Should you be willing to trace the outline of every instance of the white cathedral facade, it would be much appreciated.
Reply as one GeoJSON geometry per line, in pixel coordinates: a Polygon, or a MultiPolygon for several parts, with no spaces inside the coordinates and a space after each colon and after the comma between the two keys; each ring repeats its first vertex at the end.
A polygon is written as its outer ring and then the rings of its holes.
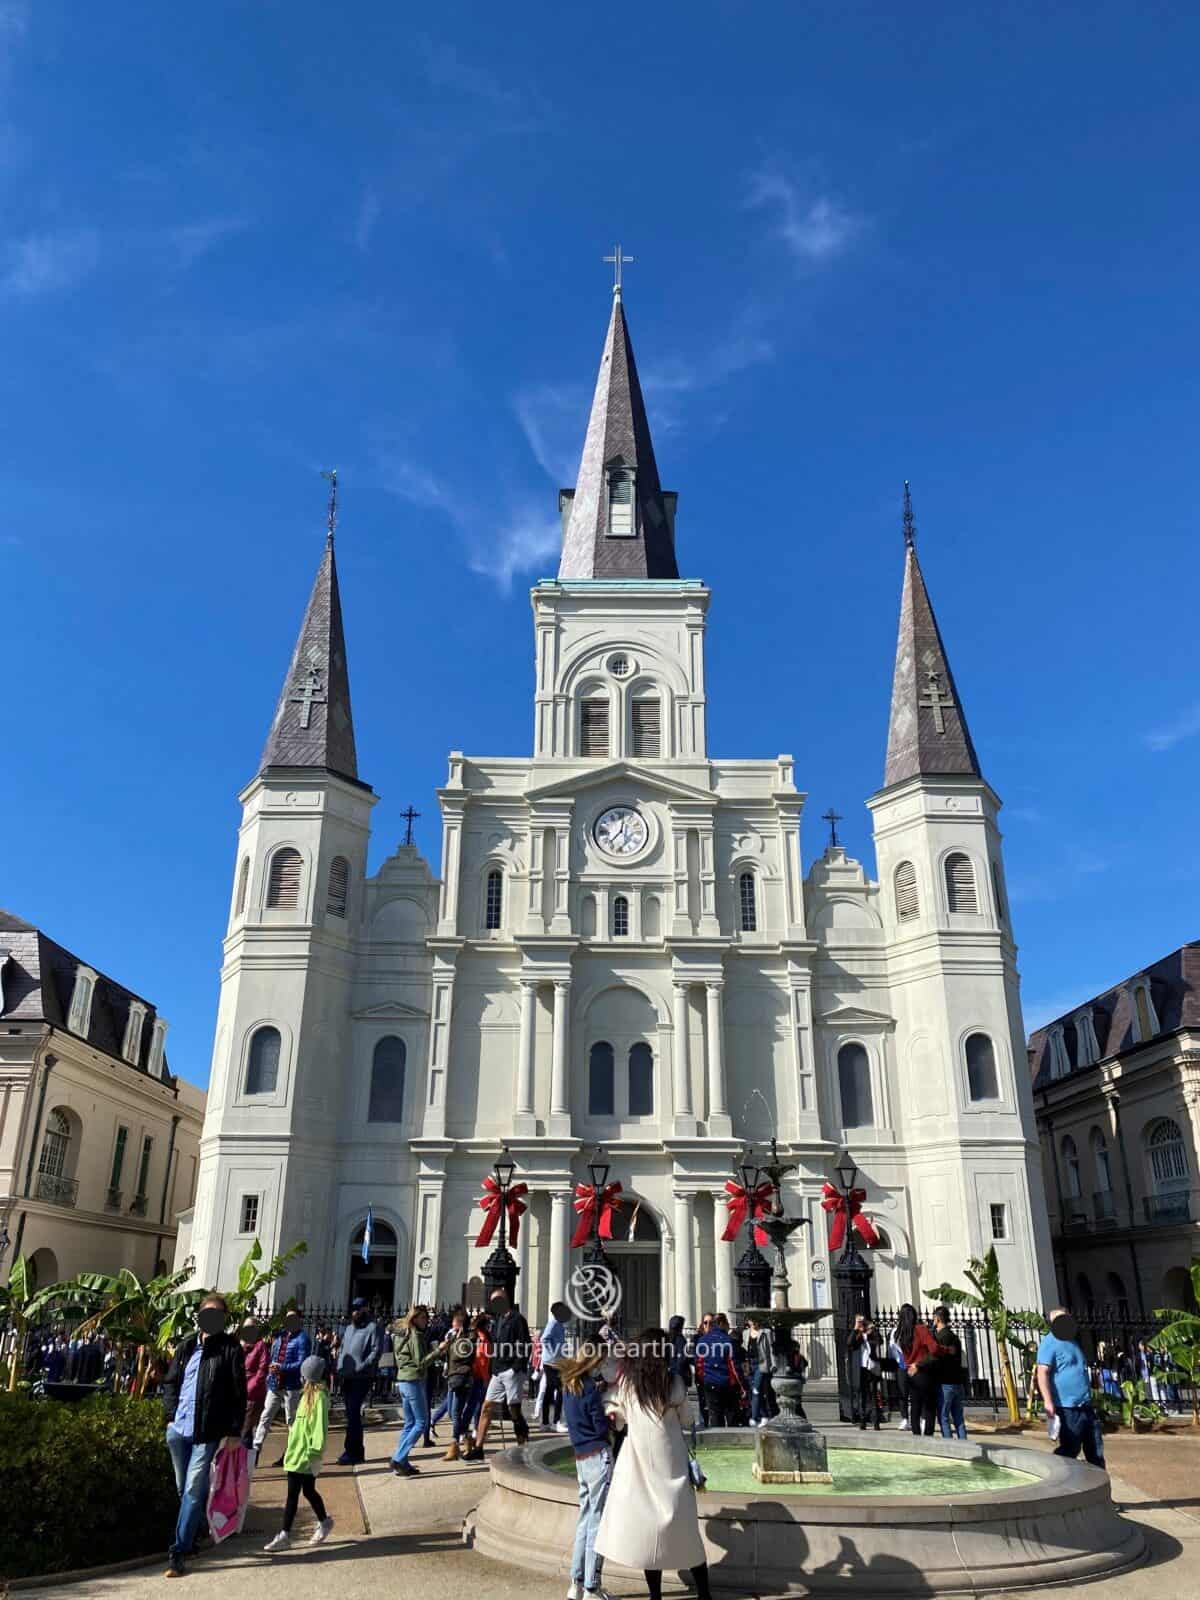
{"type": "Polygon", "coordinates": [[[907,525],[904,583],[884,784],[872,798],[877,876],[831,844],[803,875],[799,832],[804,799],[791,756],[722,759],[707,750],[705,648],[709,591],[676,565],[675,495],[661,488],[620,294],[616,294],[575,490],[562,491],[563,542],[559,574],[532,589],[535,660],[531,756],[448,756],[440,876],[408,845],[366,875],[373,791],[358,777],[333,539],[328,542],[258,773],[244,791],[192,1240],[198,1282],[226,1284],[255,1234],[269,1251],[305,1239],[309,1251],[275,1292],[335,1304],[360,1291],[387,1303],[456,1301],[489,1252],[476,1247],[481,1183],[505,1143],[530,1194],[518,1245],[518,1296],[533,1320],[561,1295],[570,1267],[573,1189],[599,1143],[628,1202],[609,1251],[626,1291],[626,1325],[733,1306],[736,1245],[723,1243],[725,1182],[742,1141],[774,1135],[796,1170],[786,1187],[787,1209],[814,1222],[793,1236],[790,1270],[797,1303],[830,1305],[830,1261],[820,1191],[839,1148],[853,1152],[881,1242],[870,1254],[876,1302],[895,1305],[948,1278],[995,1242],[1010,1305],[1041,1305],[1051,1292],[1049,1240],[994,792],[982,777],[907,525]],[[359,1248],[369,1207],[375,1224],[369,1264],[359,1248]]]}

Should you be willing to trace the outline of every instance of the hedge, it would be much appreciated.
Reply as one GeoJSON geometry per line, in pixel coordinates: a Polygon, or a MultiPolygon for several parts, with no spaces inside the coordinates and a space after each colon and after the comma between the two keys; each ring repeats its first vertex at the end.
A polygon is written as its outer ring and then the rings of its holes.
{"type": "Polygon", "coordinates": [[[163,1412],[159,1402],[123,1396],[98,1395],[75,1405],[5,1393],[0,1400],[0,1578],[35,1576],[115,1562],[167,1549],[179,1508],[170,1459],[165,1446],[163,1412]]]}

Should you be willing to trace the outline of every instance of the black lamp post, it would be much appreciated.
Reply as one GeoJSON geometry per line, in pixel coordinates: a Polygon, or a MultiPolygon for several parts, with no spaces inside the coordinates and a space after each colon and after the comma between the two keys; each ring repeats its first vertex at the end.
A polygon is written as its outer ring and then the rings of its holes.
{"type": "Polygon", "coordinates": [[[593,1192],[593,1205],[591,1235],[583,1257],[585,1265],[596,1264],[607,1265],[607,1258],[599,1233],[602,1198],[611,1168],[602,1147],[596,1145],[587,1164],[593,1192]]]}
{"type": "Polygon", "coordinates": [[[747,1216],[748,1232],[748,1246],[737,1262],[734,1269],[737,1286],[737,1309],[750,1308],[763,1309],[769,1305],[771,1270],[769,1262],[762,1254],[756,1242],[753,1212],[753,1196],[760,1180],[762,1169],[758,1166],[753,1147],[747,1143],[738,1156],[735,1171],[748,1198],[747,1216]]]}
{"type": "Polygon", "coordinates": [[[482,1267],[482,1276],[488,1298],[498,1290],[503,1291],[511,1304],[516,1304],[516,1282],[519,1270],[515,1259],[507,1247],[507,1213],[508,1193],[513,1181],[516,1167],[506,1145],[502,1145],[500,1154],[493,1166],[493,1174],[499,1193],[499,1236],[497,1246],[482,1267]]]}
{"type": "Polygon", "coordinates": [[[840,1416],[843,1421],[853,1421],[854,1413],[847,1345],[857,1315],[871,1316],[871,1282],[874,1271],[857,1248],[857,1231],[852,1225],[852,1194],[859,1171],[848,1150],[844,1150],[834,1159],[833,1168],[844,1203],[845,1233],[841,1257],[833,1267],[840,1416]]]}

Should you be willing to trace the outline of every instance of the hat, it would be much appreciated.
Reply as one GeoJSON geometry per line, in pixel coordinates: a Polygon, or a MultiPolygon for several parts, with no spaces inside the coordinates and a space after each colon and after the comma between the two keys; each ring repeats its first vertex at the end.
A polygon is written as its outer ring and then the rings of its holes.
{"type": "Polygon", "coordinates": [[[364,1309],[367,1305],[366,1299],[362,1297],[357,1297],[352,1300],[350,1306],[350,1310],[364,1309]]]}
{"type": "Polygon", "coordinates": [[[322,1357],[315,1355],[311,1355],[301,1364],[300,1373],[301,1379],[306,1383],[319,1383],[324,1380],[326,1369],[326,1363],[322,1357]]]}

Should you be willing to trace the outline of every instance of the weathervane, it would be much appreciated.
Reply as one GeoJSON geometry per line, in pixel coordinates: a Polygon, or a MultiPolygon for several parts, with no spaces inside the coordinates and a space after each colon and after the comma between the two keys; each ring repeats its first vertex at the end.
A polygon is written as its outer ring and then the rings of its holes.
{"type": "Polygon", "coordinates": [[[623,254],[621,245],[619,243],[615,245],[613,254],[604,256],[603,261],[614,265],[614,282],[613,293],[615,298],[620,300],[622,288],[622,265],[633,263],[634,257],[623,254]]]}
{"type": "Polygon", "coordinates": [[[422,815],[409,804],[408,809],[399,814],[406,823],[406,832],[404,843],[406,847],[412,847],[413,821],[422,815]]]}
{"type": "Polygon", "coordinates": [[[827,821],[830,826],[830,847],[835,848],[839,847],[840,843],[837,832],[837,823],[845,818],[831,807],[829,811],[823,814],[821,820],[827,821]]]}
{"type": "Polygon", "coordinates": [[[913,514],[909,482],[905,479],[903,497],[903,531],[906,548],[910,549],[914,548],[916,531],[913,514]]]}
{"type": "Polygon", "coordinates": [[[331,487],[328,509],[327,522],[327,541],[332,545],[336,527],[337,495],[337,468],[321,471],[321,477],[330,483],[331,487]]]}

